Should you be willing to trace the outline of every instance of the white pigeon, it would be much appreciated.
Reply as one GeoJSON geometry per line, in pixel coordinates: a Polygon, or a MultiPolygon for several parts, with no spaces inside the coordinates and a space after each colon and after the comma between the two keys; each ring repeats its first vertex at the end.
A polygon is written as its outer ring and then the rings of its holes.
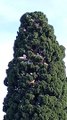
{"type": "Polygon", "coordinates": [[[26,60],[26,55],[24,53],[23,56],[19,57],[18,58],[22,60],[26,60]]]}
{"type": "Polygon", "coordinates": [[[35,80],[31,80],[33,81],[29,82],[30,84],[34,84],[35,80]]]}

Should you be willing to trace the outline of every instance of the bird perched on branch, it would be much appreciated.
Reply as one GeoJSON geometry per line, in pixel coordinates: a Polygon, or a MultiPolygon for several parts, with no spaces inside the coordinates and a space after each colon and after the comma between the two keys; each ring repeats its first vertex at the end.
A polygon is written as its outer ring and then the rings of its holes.
{"type": "Polygon", "coordinates": [[[33,80],[28,83],[30,84],[34,84],[35,80],[33,80]]]}
{"type": "Polygon", "coordinates": [[[26,32],[26,29],[24,27],[23,31],[26,32]]]}
{"type": "Polygon", "coordinates": [[[44,61],[44,65],[48,66],[49,65],[45,62],[44,61]]]}
{"type": "Polygon", "coordinates": [[[26,60],[27,58],[25,54],[22,54],[24,55],[17,58],[21,60],[26,60]]]}

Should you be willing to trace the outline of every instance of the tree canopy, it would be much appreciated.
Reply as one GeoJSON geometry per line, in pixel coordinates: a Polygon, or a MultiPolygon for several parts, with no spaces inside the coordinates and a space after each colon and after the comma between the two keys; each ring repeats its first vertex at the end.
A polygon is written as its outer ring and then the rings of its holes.
{"type": "Polygon", "coordinates": [[[4,81],[5,86],[7,86],[7,91],[8,91],[6,96],[4,99],[4,103],[3,110],[6,114],[4,116],[4,120],[67,120],[67,81],[65,69],[65,64],[63,60],[65,56],[65,47],[59,44],[57,40],[56,41],[56,37],[54,34],[54,29],[52,25],[48,24],[48,20],[46,16],[44,13],[35,11],[37,12],[25,13],[20,19],[20,25],[19,29],[17,33],[16,40],[15,39],[13,50],[14,48],[14,58],[10,61],[8,65],[8,69],[6,70],[7,76],[4,81]]]}

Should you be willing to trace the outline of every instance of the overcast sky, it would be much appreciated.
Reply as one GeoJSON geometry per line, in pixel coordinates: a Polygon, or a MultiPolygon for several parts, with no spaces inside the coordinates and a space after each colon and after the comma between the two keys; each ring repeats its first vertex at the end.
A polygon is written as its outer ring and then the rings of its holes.
{"type": "MultiPolygon", "coordinates": [[[[67,47],[67,40],[66,42],[67,38],[67,0],[10,0],[12,1],[8,0],[1,0],[0,3],[0,120],[3,120],[3,115],[4,113],[2,111],[2,106],[3,100],[6,94],[6,88],[3,84],[3,81],[6,75],[6,72],[5,72],[7,68],[8,63],[13,57],[13,47],[14,41],[16,37],[18,29],[18,28],[20,24],[19,20],[21,16],[22,15],[26,12],[41,11],[47,16],[49,24],[53,25],[57,39],[58,42],[66,47],[67,47]]],[[[67,57],[63,60],[65,60],[65,64],[67,67],[67,57]]],[[[66,54],[67,56],[67,52],[66,50],[66,54]]]]}

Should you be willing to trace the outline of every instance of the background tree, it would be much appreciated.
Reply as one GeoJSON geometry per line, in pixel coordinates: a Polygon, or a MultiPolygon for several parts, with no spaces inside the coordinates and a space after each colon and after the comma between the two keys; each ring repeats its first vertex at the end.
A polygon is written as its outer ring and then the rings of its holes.
{"type": "Polygon", "coordinates": [[[4,83],[7,87],[7,94],[4,100],[4,103],[3,110],[6,114],[4,116],[4,120],[67,120],[67,83],[65,69],[65,65],[63,59],[65,56],[65,48],[56,41],[56,36],[54,35],[54,31],[53,26],[52,26],[48,24],[48,20],[45,15],[41,12],[34,12],[30,13],[27,13],[22,16],[20,20],[21,23],[19,28],[19,32],[17,32],[17,36],[14,45],[14,56],[13,60],[9,62],[8,67],[7,71],[6,69],[7,76],[4,81],[4,83]]]}

